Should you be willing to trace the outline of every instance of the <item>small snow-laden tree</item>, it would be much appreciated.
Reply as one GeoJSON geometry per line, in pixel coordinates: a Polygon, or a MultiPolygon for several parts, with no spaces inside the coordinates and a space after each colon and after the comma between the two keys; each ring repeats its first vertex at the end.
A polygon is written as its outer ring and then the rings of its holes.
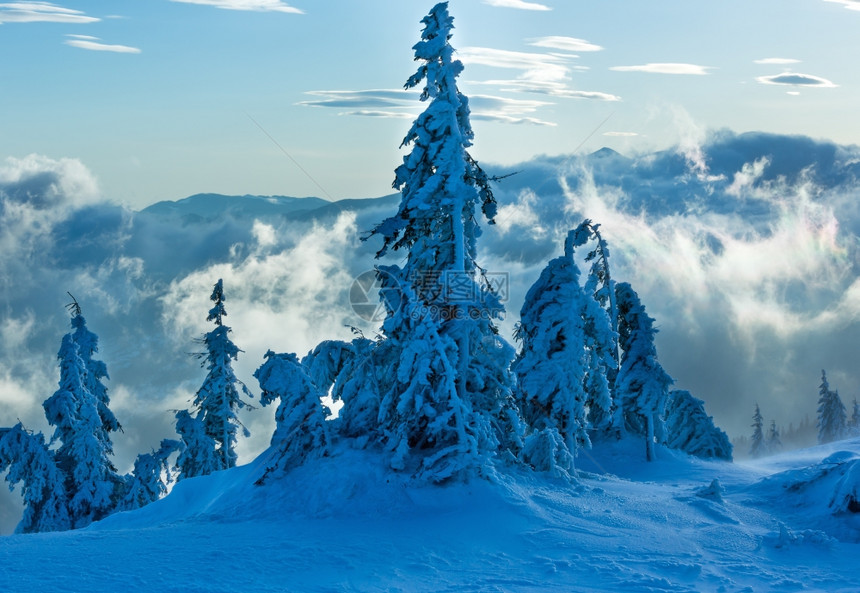
{"type": "MultiPolygon", "coordinates": [[[[395,358],[389,368],[379,408],[379,421],[384,445],[392,453],[391,468],[411,472],[421,479],[437,483],[485,471],[499,444],[488,418],[474,410],[470,400],[462,398],[456,384],[459,354],[456,342],[441,330],[439,321],[417,297],[408,284],[403,284],[397,310],[385,320],[383,327],[395,358]]],[[[395,266],[387,266],[384,271],[394,278],[398,272],[395,266]]]]}
{"type": "Polygon", "coordinates": [[[72,337],[78,347],[78,353],[84,364],[86,371],[84,379],[84,386],[95,398],[101,426],[98,431],[97,437],[109,455],[113,455],[113,445],[110,433],[123,430],[110,408],[110,400],[107,388],[102,381],[109,378],[106,365],[103,361],[93,358],[98,352],[98,336],[87,328],[86,321],[76,300],[72,297],[74,302],[68,306],[73,315],[71,323],[73,330],[72,337]]]}
{"type": "Polygon", "coordinates": [[[818,440],[819,444],[831,442],[845,438],[846,434],[847,420],[845,407],[837,391],[831,390],[824,370],[822,370],[822,381],[819,387],[818,413],[818,440]]]}
{"type": "Polygon", "coordinates": [[[772,420],[768,431],[766,445],[767,449],[770,453],[774,453],[782,449],[782,444],[779,431],[774,420],[772,420]]]}
{"type": "Polygon", "coordinates": [[[576,480],[574,458],[559,431],[553,427],[547,427],[532,432],[525,437],[522,456],[536,471],[548,473],[551,477],[562,478],[568,480],[576,480]]]}
{"type": "Polygon", "coordinates": [[[591,356],[586,344],[584,312],[586,299],[593,301],[592,297],[584,293],[579,280],[580,272],[573,258],[573,230],[565,240],[565,254],[550,261],[527,294],[520,315],[521,320],[515,335],[523,346],[512,368],[518,379],[520,407],[524,421],[531,430],[542,434],[545,445],[540,447],[529,446],[523,451],[525,460],[534,467],[551,467],[549,460],[531,459],[533,453],[551,453],[555,457],[555,447],[548,446],[553,440],[546,429],[553,429],[561,436],[561,443],[573,458],[578,447],[591,447],[586,428],[586,384],[589,373],[599,370],[590,368],[591,356]]]}
{"type": "Polygon", "coordinates": [[[860,406],[856,398],[853,400],[852,413],[851,417],[849,421],[849,432],[854,436],[860,436],[860,406]]]}
{"type": "Polygon", "coordinates": [[[654,320],[648,316],[636,293],[628,283],[620,283],[615,286],[619,320],[619,343],[622,350],[621,362],[616,381],[616,397],[621,398],[626,430],[644,436],[646,445],[646,460],[651,461],[655,460],[654,444],[665,440],[664,414],[669,388],[674,381],[659,364],[654,339],[657,331],[653,326],[654,320]]]}
{"type": "Polygon", "coordinates": [[[46,444],[41,433],[30,433],[19,423],[8,429],[0,429],[0,475],[8,470],[5,478],[11,490],[20,482],[23,497],[24,507],[23,517],[16,529],[16,533],[28,533],[67,530],[72,527],[72,520],[68,512],[68,497],[65,488],[65,476],[58,468],[53,454],[46,444]]]}
{"type": "Polygon", "coordinates": [[[237,360],[240,350],[230,339],[231,328],[223,324],[223,319],[226,315],[223,281],[219,279],[215,285],[210,299],[215,303],[206,319],[215,323],[215,328],[204,335],[201,341],[206,350],[196,355],[203,360],[202,364],[207,370],[207,376],[194,398],[193,404],[197,417],[203,424],[206,435],[215,442],[219,469],[227,469],[236,466],[237,456],[235,449],[238,431],[241,426],[246,437],[250,435],[239,419],[238,411],[248,405],[240,396],[240,391],[249,397],[253,396],[243,383],[237,379],[232,368],[232,362],[237,360]]]}
{"type": "Polygon", "coordinates": [[[361,440],[363,445],[378,441],[379,429],[380,374],[385,374],[385,352],[391,348],[384,340],[369,340],[358,332],[358,336],[350,342],[334,341],[324,341],[302,359],[302,364],[307,370],[312,382],[323,392],[327,393],[334,403],[343,403],[336,419],[330,421],[338,435],[361,440]]]}
{"type": "Polygon", "coordinates": [[[254,376],[259,382],[261,390],[261,403],[264,407],[278,400],[278,406],[275,414],[276,428],[271,440],[272,456],[263,475],[256,481],[261,485],[268,476],[276,472],[283,472],[303,464],[309,458],[326,456],[329,452],[330,440],[326,419],[330,412],[322,403],[322,395],[294,353],[277,354],[269,350],[265,355],[265,363],[255,371],[254,376]]]}
{"type": "Polygon", "coordinates": [[[763,426],[763,418],[758,404],[756,404],[753,419],[753,423],[751,426],[754,430],[751,439],[750,455],[755,458],[763,456],[767,451],[763,426]]]}
{"type": "MultiPolygon", "coordinates": [[[[478,208],[491,225],[496,212],[496,203],[490,187],[490,179],[468,152],[474,136],[469,119],[468,99],[458,89],[456,79],[464,68],[449,43],[454,25],[446,3],[442,2],[434,6],[424,19],[421,39],[413,48],[420,68],[406,82],[406,89],[423,86],[420,99],[429,104],[413,123],[402,144],[412,148],[395,171],[394,187],[401,192],[402,198],[397,213],[378,224],[368,236],[380,235],[384,243],[377,254],[379,259],[390,250],[407,250],[406,262],[398,278],[411,286],[414,297],[409,306],[426,309],[427,323],[438,325],[437,335],[453,341],[458,355],[452,378],[458,397],[493,426],[497,434],[491,440],[506,448],[516,447],[518,442],[516,410],[512,394],[513,380],[508,369],[514,352],[498,335],[496,323],[504,311],[491,276],[476,263],[476,242],[480,234],[478,208]]],[[[428,349],[429,354],[443,352],[446,347],[428,349]]],[[[440,360],[433,364],[444,366],[450,362],[440,360]]]]}
{"type": "Polygon", "coordinates": [[[609,262],[610,255],[609,248],[599,229],[601,225],[586,219],[574,230],[572,239],[574,248],[582,247],[594,239],[594,247],[585,255],[585,262],[591,262],[585,284],[585,292],[592,295],[599,308],[590,303],[583,317],[585,324],[586,344],[591,360],[589,364],[589,376],[585,386],[588,395],[589,421],[597,432],[620,434],[624,427],[622,403],[613,393],[620,362],[620,352],[618,342],[618,314],[615,293],[615,281],[611,278],[609,262]]]}
{"type": "Polygon", "coordinates": [[[687,390],[672,390],[669,394],[665,412],[666,445],[672,448],[681,450],[691,455],[706,459],[714,458],[731,461],[733,447],[727,435],[715,425],[712,418],[706,414],[703,401],[694,397],[687,390]]]}
{"type": "Polygon", "coordinates": [[[65,488],[69,498],[69,513],[74,528],[83,527],[109,514],[117,503],[116,497],[121,490],[122,480],[117,474],[110,457],[109,447],[99,438],[103,433],[103,423],[98,411],[99,403],[95,396],[86,388],[87,378],[86,367],[72,334],[65,334],[58,355],[60,362],[60,374],[59,389],[43,403],[46,419],[55,429],[51,441],[61,443],[55,453],[56,462],[65,479],[65,488]]]}
{"type": "Polygon", "coordinates": [[[186,410],[178,410],[175,415],[176,423],[175,427],[181,443],[176,465],[179,470],[178,479],[190,478],[209,474],[222,469],[222,459],[217,453],[215,440],[208,435],[202,421],[186,410]]]}
{"type": "Polygon", "coordinates": [[[141,508],[161,498],[166,494],[172,478],[169,457],[176,452],[182,450],[182,444],[177,440],[164,439],[160,444],[159,449],[143,454],[138,455],[134,463],[133,473],[126,477],[127,481],[126,494],[118,506],[117,511],[125,511],[141,508]]]}

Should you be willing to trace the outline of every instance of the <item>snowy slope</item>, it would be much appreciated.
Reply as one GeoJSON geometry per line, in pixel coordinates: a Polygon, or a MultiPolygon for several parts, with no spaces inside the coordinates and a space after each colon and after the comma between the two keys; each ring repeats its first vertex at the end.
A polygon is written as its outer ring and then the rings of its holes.
{"type": "MultiPolygon", "coordinates": [[[[511,469],[492,483],[481,480],[444,487],[418,487],[399,475],[390,473],[366,452],[341,449],[335,456],[301,468],[260,488],[253,485],[266,460],[180,483],[167,498],[139,511],[119,514],[79,532],[0,537],[0,591],[180,591],[184,593],[242,591],[623,591],[627,593],[667,591],[860,591],[856,559],[860,546],[843,529],[834,536],[820,531],[828,500],[795,493],[793,499],[781,492],[803,472],[841,449],[846,460],[860,455],[860,439],[744,465],[694,460],[663,449],[657,462],[645,465],[639,441],[605,445],[578,460],[585,473],[580,488],[511,469]],[[722,497],[707,492],[714,477],[723,485],[722,497]],[[796,512],[798,500],[806,512],[796,512]]],[[[851,522],[857,519],[852,515],[834,519],[851,522]]]]}

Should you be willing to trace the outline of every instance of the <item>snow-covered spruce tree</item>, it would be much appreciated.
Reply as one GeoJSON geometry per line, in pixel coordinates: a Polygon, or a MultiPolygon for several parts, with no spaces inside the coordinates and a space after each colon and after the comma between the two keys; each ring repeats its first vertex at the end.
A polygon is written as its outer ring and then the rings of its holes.
{"type": "Polygon", "coordinates": [[[772,421],[768,431],[766,444],[768,452],[775,453],[782,449],[782,444],[779,431],[774,420],[772,421]]]}
{"type": "Polygon", "coordinates": [[[854,436],[860,436],[860,406],[856,398],[853,400],[852,413],[851,417],[849,421],[849,432],[854,436]]]}
{"type": "Polygon", "coordinates": [[[55,429],[51,441],[61,443],[54,455],[58,467],[64,476],[64,484],[69,500],[69,514],[74,528],[82,527],[109,514],[113,509],[122,490],[123,480],[117,473],[110,459],[110,446],[98,437],[104,435],[102,418],[99,414],[99,401],[86,387],[88,381],[86,366],[79,354],[79,348],[71,333],[64,336],[58,355],[60,362],[60,374],[59,389],[43,403],[46,419],[55,429]]]}
{"type": "Polygon", "coordinates": [[[175,415],[176,421],[175,427],[181,443],[176,465],[180,472],[178,479],[207,475],[222,468],[221,459],[217,452],[215,440],[208,435],[201,420],[186,410],[178,410],[175,415]]]}
{"type": "Polygon", "coordinates": [[[159,499],[167,493],[167,488],[171,481],[171,470],[169,462],[169,456],[180,450],[182,446],[180,441],[165,439],[161,443],[159,449],[143,454],[138,455],[134,463],[133,473],[127,477],[126,495],[117,507],[118,511],[134,510],[147,505],[159,499]]]}
{"type": "Polygon", "coordinates": [[[72,520],[68,512],[68,498],[65,488],[65,477],[56,465],[56,461],[52,452],[47,446],[41,433],[32,434],[19,423],[8,429],[0,429],[0,474],[8,471],[6,478],[11,490],[17,484],[22,484],[24,511],[22,519],[16,529],[16,533],[27,533],[68,530],[72,525],[72,520]]]}
{"type": "Polygon", "coordinates": [[[713,458],[731,461],[733,447],[727,435],[715,425],[712,418],[706,414],[703,401],[692,396],[688,390],[672,390],[667,401],[665,420],[667,446],[681,450],[691,455],[706,459],[713,458]]]}
{"type": "Polygon", "coordinates": [[[71,325],[73,329],[72,338],[78,346],[78,353],[84,363],[86,371],[84,384],[87,390],[95,397],[98,413],[101,423],[97,436],[109,455],[113,455],[113,445],[110,433],[123,429],[109,407],[110,401],[107,388],[103,383],[103,379],[109,379],[106,365],[103,361],[94,359],[93,356],[98,353],[98,336],[87,328],[81,309],[73,296],[73,303],[69,305],[72,315],[71,325]]]}
{"type": "MultiPolygon", "coordinates": [[[[604,313],[591,294],[586,294],[579,282],[580,272],[574,260],[575,231],[570,231],[564,243],[564,255],[550,261],[527,294],[520,315],[521,320],[515,335],[522,347],[512,367],[518,378],[518,401],[523,418],[531,434],[527,435],[523,459],[534,467],[548,467],[557,474],[559,470],[572,471],[573,467],[554,469],[555,460],[561,458],[566,464],[568,456],[572,459],[579,447],[590,448],[590,442],[586,429],[587,386],[597,383],[592,376],[606,369],[597,363],[593,368],[594,346],[587,343],[587,321],[604,313]],[[550,455],[549,459],[533,459],[534,454],[550,455]],[[538,447],[535,438],[544,442],[538,447]]],[[[602,378],[604,388],[602,399],[606,400],[605,411],[609,411],[605,373],[602,378]]]]}
{"type": "MultiPolygon", "coordinates": [[[[389,249],[408,251],[404,269],[389,268],[390,275],[409,286],[414,298],[407,299],[412,310],[421,311],[418,320],[408,320],[406,314],[389,317],[384,328],[393,350],[412,352],[417,349],[441,359],[428,363],[437,371],[451,374],[439,379],[440,384],[453,385],[463,408],[473,410],[474,420],[465,419],[466,425],[489,422],[497,434],[491,439],[479,439],[481,450],[475,460],[495,455],[499,442],[504,450],[520,446],[518,419],[512,393],[513,381],[508,367],[515,352],[499,338],[494,322],[504,312],[499,299],[476,261],[476,240],[480,233],[476,212],[479,207],[491,224],[497,207],[489,185],[490,180],[467,151],[473,139],[467,98],[457,89],[456,79],[463,69],[449,42],[453,26],[446,2],[437,4],[423,20],[421,39],[414,47],[415,59],[422,64],[404,87],[423,87],[420,99],[430,104],[414,122],[401,145],[413,147],[396,171],[393,185],[403,196],[397,213],[374,227],[369,236],[380,235],[384,242],[376,257],[382,257],[389,249]],[[414,334],[413,321],[427,325],[430,339],[414,334]],[[412,345],[394,336],[398,334],[431,344],[412,345]],[[407,327],[397,328],[396,323],[406,323],[407,327]],[[446,343],[454,343],[453,352],[446,343]]],[[[420,427],[419,417],[394,416],[381,409],[387,420],[420,427]]],[[[384,443],[403,452],[404,441],[397,441],[393,431],[384,443]]],[[[433,434],[416,440],[433,449],[439,441],[433,434]]],[[[395,403],[393,407],[408,415],[419,411],[395,403]]],[[[465,452],[473,449],[467,442],[456,446],[465,452]]],[[[465,435],[452,424],[444,430],[454,429],[454,434],[465,435]]],[[[448,445],[439,445],[439,454],[450,450],[448,445]]]]}
{"type": "Polygon", "coordinates": [[[846,434],[846,427],[847,423],[845,407],[837,391],[830,389],[824,369],[822,371],[822,382],[819,388],[818,413],[818,443],[822,444],[842,439],[846,434]]]}
{"type": "Polygon", "coordinates": [[[272,452],[271,459],[264,473],[256,483],[262,483],[271,473],[288,470],[302,464],[307,458],[327,456],[330,442],[326,420],[329,412],[320,399],[322,394],[299,361],[296,355],[291,353],[279,354],[269,351],[265,355],[265,363],[255,371],[254,376],[259,382],[261,390],[261,403],[264,407],[278,400],[278,405],[275,416],[276,428],[271,440],[272,452]]]}
{"type": "Polygon", "coordinates": [[[584,317],[587,346],[590,358],[588,379],[586,383],[588,418],[593,428],[599,433],[613,433],[618,437],[623,429],[623,415],[622,402],[613,395],[616,378],[620,364],[620,353],[618,343],[618,317],[615,293],[615,282],[611,277],[609,263],[610,254],[608,245],[600,231],[600,224],[595,224],[587,218],[574,230],[574,246],[578,248],[593,240],[595,246],[586,254],[585,261],[591,263],[585,283],[585,291],[593,296],[602,310],[593,309],[584,317]]]}
{"type": "MultiPolygon", "coordinates": [[[[238,417],[238,410],[249,405],[240,398],[239,388],[247,397],[252,397],[246,386],[236,378],[232,368],[232,362],[236,360],[241,351],[230,339],[231,328],[223,324],[223,318],[227,315],[224,305],[225,300],[223,282],[220,278],[215,285],[210,299],[215,303],[206,319],[215,323],[215,328],[204,335],[201,341],[206,350],[196,355],[203,360],[202,364],[207,370],[207,376],[194,398],[193,404],[197,419],[202,423],[205,433],[216,444],[217,470],[235,467],[237,458],[235,450],[238,429],[242,426],[245,436],[249,435],[238,417]]],[[[198,444],[191,447],[198,450],[198,444]]]]}
{"type": "Polygon", "coordinates": [[[628,283],[620,283],[615,286],[619,320],[619,342],[622,352],[620,367],[616,380],[615,392],[623,407],[626,430],[644,436],[646,445],[646,460],[651,461],[655,460],[654,443],[665,441],[664,415],[669,386],[674,382],[658,362],[654,338],[657,332],[653,325],[653,319],[648,316],[636,293],[628,283]]]}
{"type": "Polygon", "coordinates": [[[751,426],[754,430],[751,439],[750,455],[754,458],[760,457],[767,453],[767,447],[763,427],[763,418],[758,404],[756,404],[753,419],[753,423],[751,426]]]}
{"type": "Polygon", "coordinates": [[[322,393],[329,393],[334,403],[343,403],[337,418],[329,421],[337,435],[360,440],[360,446],[379,439],[380,434],[378,418],[379,413],[381,386],[385,381],[379,374],[384,374],[380,369],[390,368],[390,363],[385,362],[389,345],[383,340],[371,340],[359,335],[350,342],[323,341],[301,360],[312,381],[322,393]]]}

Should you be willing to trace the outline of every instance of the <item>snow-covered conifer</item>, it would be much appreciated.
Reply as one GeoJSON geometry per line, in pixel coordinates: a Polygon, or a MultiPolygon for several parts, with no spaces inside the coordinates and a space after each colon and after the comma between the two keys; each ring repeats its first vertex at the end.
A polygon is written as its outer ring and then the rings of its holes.
{"type": "Polygon", "coordinates": [[[285,471],[302,464],[307,458],[327,456],[330,443],[326,421],[329,412],[320,399],[322,395],[294,353],[277,354],[269,350],[265,355],[265,363],[255,371],[254,376],[259,382],[261,390],[261,403],[264,407],[278,400],[278,406],[275,414],[276,428],[271,441],[272,458],[263,476],[259,479],[258,484],[276,470],[285,471]]]}
{"type": "Polygon", "coordinates": [[[821,444],[839,440],[845,437],[847,421],[845,407],[837,391],[830,389],[824,369],[822,372],[822,382],[819,387],[818,414],[818,442],[821,444]]]}
{"type": "Polygon", "coordinates": [[[613,392],[620,362],[620,353],[618,345],[618,318],[615,294],[615,283],[610,274],[609,260],[610,254],[608,245],[600,231],[600,225],[586,219],[574,230],[573,241],[575,248],[583,246],[593,239],[596,245],[586,254],[585,261],[591,263],[585,283],[585,293],[592,295],[600,307],[595,307],[589,303],[589,309],[584,316],[587,347],[590,357],[588,377],[586,383],[587,400],[590,424],[599,432],[612,432],[618,435],[623,428],[623,411],[620,399],[614,397],[613,392]]]}
{"type": "Polygon", "coordinates": [[[302,364],[307,370],[312,382],[324,393],[329,393],[334,403],[343,403],[336,420],[331,421],[340,436],[360,439],[364,442],[375,441],[379,438],[379,425],[378,421],[381,385],[386,380],[380,376],[389,365],[385,360],[385,352],[390,349],[384,340],[370,340],[360,335],[350,342],[324,341],[302,359],[302,364]]]}
{"type": "Polygon", "coordinates": [[[780,433],[776,425],[775,421],[772,420],[767,436],[767,443],[766,441],[767,450],[771,453],[778,452],[782,447],[782,443],[780,437],[780,433]]]}
{"type": "MultiPolygon", "coordinates": [[[[420,99],[430,103],[414,122],[401,145],[412,147],[395,172],[394,187],[400,190],[402,197],[398,212],[375,227],[370,235],[381,235],[383,244],[376,257],[381,257],[390,249],[408,251],[403,271],[398,269],[393,276],[409,286],[413,296],[409,301],[413,310],[420,310],[421,323],[426,323],[434,344],[424,344],[422,351],[442,359],[428,363],[438,371],[456,361],[449,378],[457,392],[457,399],[472,410],[497,433],[490,440],[478,439],[487,446],[513,448],[521,444],[516,408],[512,393],[513,381],[509,368],[514,350],[500,338],[494,322],[504,311],[494,285],[476,262],[476,241],[479,235],[477,208],[492,223],[497,208],[488,177],[468,153],[473,138],[467,98],[457,89],[456,78],[464,69],[449,42],[454,24],[445,2],[435,5],[425,19],[420,41],[414,47],[416,60],[422,63],[405,88],[423,87],[420,99]],[[449,356],[449,340],[456,357],[449,356]]],[[[412,351],[413,345],[394,339],[390,346],[392,361],[401,357],[396,350],[412,351]]],[[[408,326],[401,333],[426,342],[408,326]]],[[[400,331],[387,321],[386,339],[392,339],[391,332],[400,331]]],[[[449,457],[450,451],[446,448],[437,451],[441,457],[449,457]]],[[[481,450],[483,456],[493,456],[497,451],[481,450]]],[[[393,319],[408,323],[402,315],[393,319]]],[[[418,438],[426,444],[434,440],[418,438]]]]}
{"type": "Polygon", "coordinates": [[[189,478],[209,474],[222,468],[221,459],[216,450],[216,443],[207,433],[201,420],[195,417],[186,410],[181,410],[176,413],[176,431],[181,441],[180,453],[175,464],[180,471],[178,479],[189,478]]]}
{"type": "MultiPolygon", "coordinates": [[[[590,447],[586,424],[587,381],[590,373],[599,372],[599,368],[591,368],[591,352],[586,343],[585,315],[590,304],[599,309],[592,296],[585,294],[579,282],[580,272],[573,258],[574,230],[566,238],[564,255],[550,261],[527,294],[520,315],[521,320],[515,335],[523,346],[512,368],[518,377],[520,407],[524,420],[530,429],[543,434],[542,438],[548,445],[552,439],[545,429],[554,429],[561,438],[560,443],[572,457],[579,447],[590,447]]],[[[537,448],[531,445],[523,452],[534,467],[549,467],[550,461],[533,459],[530,453],[541,452],[556,454],[553,447],[543,446],[537,448]]]]}
{"type": "Polygon", "coordinates": [[[653,325],[654,320],[648,316],[636,293],[628,283],[620,283],[615,286],[619,320],[619,342],[622,352],[620,367],[616,380],[616,397],[621,398],[626,430],[645,437],[647,461],[655,459],[654,442],[663,442],[665,437],[664,415],[669,386],[674,382],[658,362],[654,340],[657,330],[653,325]]]}
{"type": "Polygon", "coordinates": [[[732,459],[732,446],[727,434],[714,425],[713,418],[706,414],[703,401],[694,397],[687,390],[674,390],[669,393],[666,409],[665,421],[667,446],[684,451],[689,454],[702,458],[732,459]]]}
{"type": "Polygon", "coordinates": [[[118,511],[133,510],[145,506],[159,499],[167,493],[167,488],[171,481],[169,458],[175,452],[181,450],[182,446],[179,441],[164,439],[161,443],[159,449],[143,454],[138,455],[134,463],[133,473],[127,477],[127,485],[126,494],[118,506],[118,511]]]}
{"type": "Polygon", "coordinates": [[[58,355],[60,362],[60,374],[59,389],[43,403],[46,419],[55,429],[51,441],[61,443],[55,454],[56,464],[65,477],[65,486],[69,499],[69,512],[73,527],[82,527],[109,514],[117,502],[114,497],[120,492],[122,482],[110,459],[110,446],[100,437],[105,434],[103,420],[99,413],[99,401],[86,387],[88,381],[86,365],[79,354],[79,347],[71,333],[64,336],[58,355]]]}
{"type": "Polygon", "coordinates": [[[19,423],[9,429],[0,429],[0,474],[6,472],[6,479],[11,489],[21,482],[24,506],[23,517],[16,529],[16,533],[27,533],[68,530],[72,525],[72,520],[68,512],[68,499],[65,487],[65,477],[57,466],[53,453],[47,446],[41,433],[32,434],[19,423]]]}
{"type": "Polygon", "coordinates": [[[241,351],[230,339],[231,328],[223,324],[223,319],[227,314],[223,304],[225,300],[223,282],[220,278],[215,285],[210,299],[215,303],[206,319],[215,323],[215,329],[203,335],[202,342],[206,350],[198,355],[207,370],[207,375],[193,401],[196,417],[202,423],[206,435],[216,444],[217,469],[227,469],[235,466],[237,458],[235,450],[238,428],[242,427],[246,437],[248,433],[238,418],[238,411],[247,405],[240,397],[239,389],[250,398],[252,396],[244,384],[236,378],[232,368],[232,362],[236,360],[241,351]]]}
{"type": "Polygon", "coordinates": [[[860,436],[860,406],[856,398],[853,400],[852,413],[851,417],[849,421],[849,430],[853,436],[860,436]]]}
{"type": "Polygon", "coordinates": [[[754,430],[751,440],[750,455],[755,458],[764,455],[767,451],[763,426],[763,418],[758,404],[756,404],[753,419],[753,424],[751,425],[754,430]]]}
{"type": "Polygon", "coordinates": [[[95,397],[101,425],[97,436],[109,454],[113,455],[113,445],[110,433],[121,429],[121,425],[109,407],[110,401],[107,388],[103,383],[103,379],[109,379],[106,365],[103,361],[94,359],[93,356],[98,353],[98,336],[88,329],[80,307],[75,300],[69,307],[72,312],[72,319],[71,324],[73,329],[72,338],[78,346],[78,353],[84,364],[86,371],[84,383],[87,390],[95,397]]]}

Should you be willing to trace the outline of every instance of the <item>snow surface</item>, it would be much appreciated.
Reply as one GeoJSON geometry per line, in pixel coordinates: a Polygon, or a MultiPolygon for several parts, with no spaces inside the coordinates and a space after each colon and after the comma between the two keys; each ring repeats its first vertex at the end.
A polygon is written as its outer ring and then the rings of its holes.
{"type": "Polygon", "coordinates": [[[635,592],[738,591],[819,591],[832,593],[860,591],[858,514],[834,514],[828,506],[838,472],[822,470],[824,466],[843,467],[860,457],[860,438],[742,464],[699,460],[658,447],[656,462],[645,463],[642,441],[633,439],[581,451],[576,463],[583,477],[579,486],[514,469],[501,472],[495,482],[481,480],[445,486],[421,486],[385,468],[377,456],[341,446],[328,458],[316,460],[262,486],[252,485],[269,460],[266,453],[251,464],[180,482],[166,498],[137,511],[116,514],[81,531],[0,537],[0,590],[93,592],[146,591],[195,593],[301,591],[612,591],[635,592]]]}

